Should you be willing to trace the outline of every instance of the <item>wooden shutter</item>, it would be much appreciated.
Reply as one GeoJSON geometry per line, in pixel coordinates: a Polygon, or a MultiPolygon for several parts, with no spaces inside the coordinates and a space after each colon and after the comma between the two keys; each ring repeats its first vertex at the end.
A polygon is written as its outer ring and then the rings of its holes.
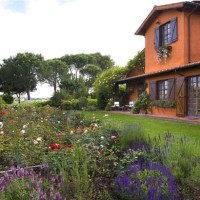
{"type": "Polygon", "coordinates": [[[175,18],[170,21],[171,29],[171,42],[173,42],[177,41],[178,37],[177,32],[177,18],[175,18]]]}
{"type": "Polygon", "coordinates": [[[185,87],[185,79],[184,77],[180,77],[176,79],[176,115],[180,117],[184,117],[186,113],[185,108],[186,110],[186,99],[185,92],[186,94],[185,87]]]}
{"type": "Polygon", "coordinates": [[[159,27],[158,27],[154,29],[154,46],[155,48],[159,48],[160,44],[160,31],[159,27]]]}
{"type": "Polygon", "coordinates": [[[168,99],[170,100],[174,100],[175,98],[175,79],[170,79],[168,80],[169,86],[169,90],[168,99]]]}
{"type": "Polygon", "coordinates": [[[150,82],[149,87],[149,99],[152,100],[156,100],[156,95],[157,97],[156,92],[156,82],[154,81],[155,82],[150,82]]]}

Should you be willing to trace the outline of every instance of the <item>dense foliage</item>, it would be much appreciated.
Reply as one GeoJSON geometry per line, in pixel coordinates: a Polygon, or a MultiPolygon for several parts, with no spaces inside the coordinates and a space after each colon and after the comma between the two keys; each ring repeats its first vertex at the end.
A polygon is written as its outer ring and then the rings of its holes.
{"type": "Polygon", "coordinates": [[[145,52],[143,51],[141,51],[137,53],[133,58],[134,59],[129,60],[126,66],[127,70],[130,70],[137,69],[144,72],[145,70],[145,52]]]}
{"type": "Polygon", "coordinates": [[[112,99],[114,95],[115,87],[114,81],[124,77],[124,76],[126,72],[125,68],[121,67],[112,67],[110,68],[99,75],[96,79],[93,86],[95,91],[98,103],[98,107],[101,109],[104,109],[109,101],[109,99],[112,99]]]}
{"type": "Polygon", "coordinates": [[[18,53],[16,56],[8,58],[9,59],[4,59],[0,69],[0,79],[1,91],[2,91],[7,94],[17,94],[20,100],[20,95],[23,93],[27,93],[27,99],[30,100],[30,92],[35,90],[38,82],[37,75],[38,77],[39,69],[42,65],[44,58],[40,55],[34,55],[36,54],[25,52],[27,53],[18,53]]]}

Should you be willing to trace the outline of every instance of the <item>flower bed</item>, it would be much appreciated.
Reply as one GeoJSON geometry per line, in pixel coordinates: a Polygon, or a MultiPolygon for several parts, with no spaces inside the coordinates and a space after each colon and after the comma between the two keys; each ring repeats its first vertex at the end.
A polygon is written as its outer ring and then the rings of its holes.
{"type": "MultiPolygon", "coordinates": [[[[94,115],[92,119],[85,119],[82,112],[67,112],[49,107],[38,108],[30,107],[11,107],[0,112],[1,113],[0,142],[0,166],[2,171],[0,181],[0,199],[61,199],[103,199],[142,199],[175,199],[181,199],[191,193],[184,194],[185,189],[183,183],[187,182],[191,192],[192,190],[190,182],[192,178],[191,174],[197,173],[200,168],[200,162],[197,156],[188,155],[184,149],[186,141],[184,137],[178,143],[172,135],[168,133],[163,137],[150,138],[143,132],[142,128],[135,124],[119,128],[113,126],[107,114],[102,121],[98,120],[94,115]],[[178,154],[176,151],[178,147],[181,148],[177,151],[182,153],[185,163],[181,157],[177,158],[178,154]],[[181,170],[182,176],[177,173],[181,170]],[[175,143],[176,149],[172,148],[175,143]],[[189,168],[191,164],[194,168],[189,168]]],[[[196,184],[200,183],[200,177],[196,180],[196,184]]]]}

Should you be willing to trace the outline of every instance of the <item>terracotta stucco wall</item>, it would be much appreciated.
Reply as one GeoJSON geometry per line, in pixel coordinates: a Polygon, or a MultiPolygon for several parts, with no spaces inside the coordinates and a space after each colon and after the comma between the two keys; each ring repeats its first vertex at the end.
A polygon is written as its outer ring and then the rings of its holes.
{"type": "MultiPolygon", "coordinates": [[[[173,78],[177,78],[181,76],[187,77],[198,76],[200,75],[200,66],[197,66],[197,67],[189,69],[182,70],[177,72],[178,73],[173,72],[169,73],[161,74],[159,76],[155,76],[147,78],[146,77],[146,82],[148,86],[146,90],[149,94],[149,85],[151,81],[156,81],[165,80],[173,78]]],[[[171,116],[176,117],[176,108],[157,108],[153,107],[151,111],[151,114],[167,116],[171,116]]],[[[186,104],[187,102],[187,92],[186,93],[186,104]]],[[[186,111],[187,109],[187,104],[186,106],[186,111]]],[[[187,88],[185,89],[187,90],[187,88]]],[[[176,97],[176,94],[175,95],[176,97]]]]}
{"type": "Polygon", "coordinates": [[[138,99],[138,96],[137,83],[136,81],[132,82],[128,82],[127,85],[127,89],[128,91],[130,87],[131,88],[134,90],[128,92],[128,96],[127,103],[128,105],[129,101],[134,101],[138,99]]]}
{"type": "Polygon", "coordinates": [[[182,65],[186,64],[187,62],[185,55],[186,53],[187,55],[186,42],[187,35],[185,32],[186,27],[185,22],[186,18],[184,12],[177,11],[173,10],[169,10],[162,13],[155,19],[149,27],[145,35],[145,73],[149,73],[162,70],[164,69],[171,68],[182,65]],[[177,41],[170,44],[171,48],[172,46],[172,51],[170,56],[166,61],[164,60],[160,62],[157,61],[156,56],[156,50],[154,47],[154,29],[159,26],[167,22],[176,17],[177,17],[178,35],[178,39],[177,41]],[[159,22],[159,24],[156,23],[159,22]]]}
{"type": "Polygon", "coordinates": [[[196,13],[191,15],[191,35],[190,39],[191,43],[191,62],[195,62],[200,60],[200,14],[196,14],[196,13]]]}

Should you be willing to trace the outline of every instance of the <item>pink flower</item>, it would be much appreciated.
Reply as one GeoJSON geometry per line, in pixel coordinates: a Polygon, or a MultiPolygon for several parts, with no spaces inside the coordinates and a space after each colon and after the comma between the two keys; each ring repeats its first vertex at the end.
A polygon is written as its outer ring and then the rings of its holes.
{"type": "Polygon", "coordinates": [[[116,140],[118,138],[114,135],[112,135],[111,138],[112,140],[116,140]]]}
{"type": "Polygon", "coordinates": [[[56,133],[56,137],[59,137],[64,135],[61,133],[56,133]]]}

